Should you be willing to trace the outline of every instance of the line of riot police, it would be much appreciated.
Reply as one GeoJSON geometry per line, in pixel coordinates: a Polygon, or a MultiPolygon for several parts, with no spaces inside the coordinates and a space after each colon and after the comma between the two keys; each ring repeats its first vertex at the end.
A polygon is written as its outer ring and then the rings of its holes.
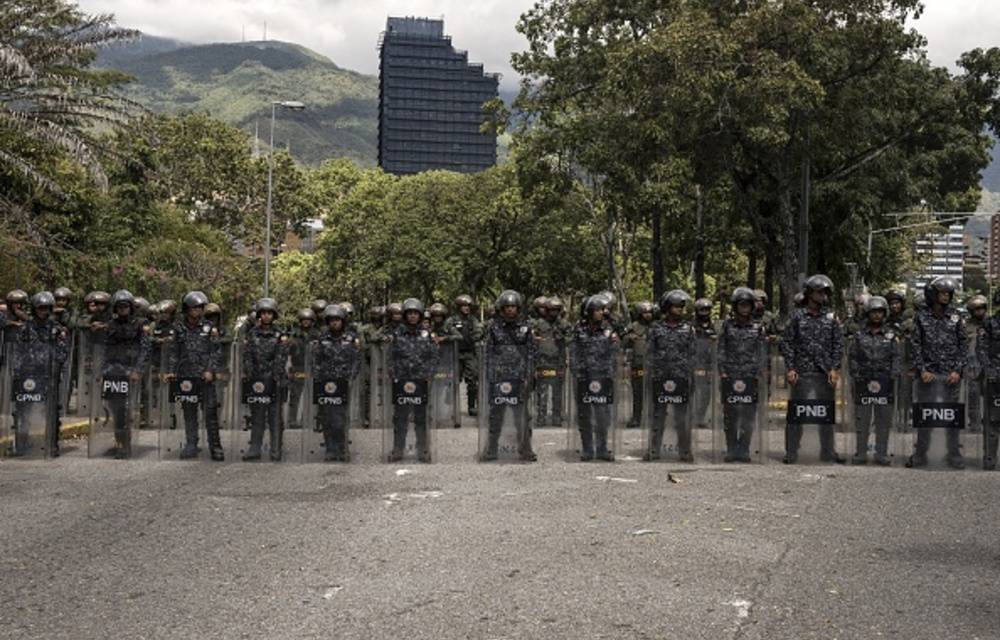
{"type": "Polygon", "coordinates": [[[957,283],[941,277],[926,285],[917,313],[907,314],[904,295],[896,290],[855,300],[858,311],[843,325],[832,311],[833,284],[823,275],[808,277],[789,317],[780,322],[766,311],[764,292],[741,287],[732,292],[728,317],[714,322],[712,302],[674,289],[654,303],[638,302],[628,324],[614,315],[614,298],[608,291],[584,298],[574,324],[558,297],[538,297],[529,309],[518,292],[503,291],[486,321],[477,316],[470,296],[457,297],[452,315],[442,303],[425,306],[415,298],[368,311],[367,322],[356,322],[353,304],[318,301],[296,313],[293,326],[286,325],[275,300],[264,298],[228,332],[220,308],[197,290],[184,295],[180,307],[168,299],[154,305],[125,291],[88,293],[78,317],[70,308],[72,292],[9,293],[1,313],[3,350],[0,436],[9,455],[59,456],[62,415],[77,415],[89,423],[89,455],[157,459],[242,459],[350,461],[355,441],[388,462],[436,460],[435,431],[461,427],[464,413],[479,420],[478,459],[535,461],[534,428],[564,427],[567,456],[581,460],[625,459],[740,462],[765,461],[835,463],[858,463],[965,466],[974,462],[995,469],[1000,419],[1000,315],[988,318],[985,298],[969,298],[967,322],[952,304],[957,283]]]}

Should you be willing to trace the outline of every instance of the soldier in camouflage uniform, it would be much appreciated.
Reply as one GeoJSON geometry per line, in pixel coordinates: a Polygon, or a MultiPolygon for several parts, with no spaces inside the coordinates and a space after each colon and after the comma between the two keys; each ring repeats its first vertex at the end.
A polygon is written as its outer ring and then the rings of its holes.
{"type": "MultiPolygon", "coordinates": [[[[717,347],[718,371],[723,384],[728,380],[756,381],[760,379],[767,361],[768,336],[762,323],[754,319],[755,294],[748,287],[737,287],[731,295],[732,316],[724,321],[719,332],[717,347]]],[[[755,418],[763,389],[758,388],[753,396],[754,402],[735,404],[725,403],[723,407],[723,419],[726,447],[725,462],[751,462],[750,450],[753,434],[755,418]]]]}
{"type": "MultiPolygon", "coordinates": [[[[393,380],[425,380],[429,382],[437,364],[438,348],[430,332],[420,328],[424,308],[420,300],[409,298],[402,304],[403,324],[397,327],[391,337],[388,360],[389,374],[393,380]]],[[[402,460],[406,442],[409,418],[412,414],[417,444],[419,462],[432,462],[427,429],[427,404],[395,406],[392,413],[393,429],[393,447],[388,459],[390,463],[402,460]]]]}
{"type": "Polygon", "coordinates": [[[456,297],[454,313],[446,322],[448,332],[456,332],[461,335],[461,339],[458,343],[461,378],[465,382],[467,391],[468,412],[470,416],[477,416],[478,380],[479,373],[478,352],[478,346],[484,335],[482,325],[472,312],[472,300],[470,296],[462,294],[456,297]]]}
{"type": "Polygon", "coordinates": [[[313,346],[312,373],[313,380],[323,383],[330,381],[346,381],[347,387],[343,396],[347,401],[341,404],[323,404],[318,407],[318,428],[322,430],[324,440],[326,461],[348,462],[350,458],[347,436],[347,431],[352,395],[350,391],[352,385],[356,384],[362,361],[361,344],[356,333],[347,327],[348,317],[346,309],[341,305],[328,305],[322,316],[326,326],[318,336],[313,346]]]}
{"type": "Polygon", "coordinates": [[[632,394],[632,414],[626,428],[636,429],[641,425],[644,400],[645,363],[647,351],[647,341],[654,314],[654,306],[651,302],[643,301],[636,304],[634,308],[634,318],[625,331],[624,344],[628,363],[632,394]]]}
{"type": "MultiPolygon", "coordinates": [[[[364,363],[367,372],[371,372],[373,366],[380,366],[372,358],[373,345],[381,344],[384,340],[383,331],[383,321],[385,314],[385,309],[380,306],[372,306],[368,312],[368,322],[361,326],[359,336],[362,344],[364,363]]],[[[363,390],[363,426],[368,429],[371,419],[371,375],[365,375],[361,382],[363,390]]]]}
{"type": "Polygon", "coordinates": [[[717,328],[711,317],[713,306],[711,300],[703,297],[695,301],[695,314],[692,323],[696,337],[696,346],[692,395],[693,418],[696,426],[700,428],[708,428],[708,414],[712,399],[712,383],[713,367],[712,360],[718,336],[717,328]]]}
{"type": "MultiPolygon", "coordinates": [[[[950,277],[937,277],[925,287],[925,299],[927,306],[916,314],[910,336],[910,345],[914,368],[918,375],[916,397],[920,397],[921,385],[930,385],[942,377],[946,379],[948,402],[959,402],[960,383],[967,365],[968,349],[964,323],[957,312],[950,307],[958,284],[950,277]]],[[[927,466],[927,452],[930,445],[932,428],[918,428],[914,453],[905,464],[909,468],[927,466]]],[[[964,468],[958,429],[945,429],[949,466],[958,469],[964,468]]]]}
{"type": "Polygon", "coordinates": [[[509,409],[513,413],[517,435],[518,455],[522,461],[535,462],[537,457],[532,448],[532,431],[525,404],[531,392],[527,385],[532,378],[532,364],[536,355],[536,340],[528,322],[520,317],[522,298],[516,291],[506,290],[499,296],[495,305],[499,313],[497,318],[489,327],[485,342],[486,373],[489,386],[488,397],[489,404],[488,439],[486,450],[482,454],[483,461],[492,461],[497,459],[504,415],[509,409]],[[513,383],[519,381],[523,383],[517,393],[518,407],[494,402],[495,398],[499,397],[497,387],[503,383],[513,383]]]}
{"type": "Polygon", "coordinates": [[[260,460],[265,428],[269,431],[270,455],[272,461],[280,461],[282,453],[283,427],[281,416],[281,400],[284,396],[288,355],[288,336],[274,326],[279,316],[279,307],[273,298],[263,298],[255,304],[257,320],[255,325],[248,329],[241,350],[241,374],[244,385],[253,380],[269,382],[273,387],[273,401],[270,405],[254,404],[250,407],[250,426],[251,436],[250,445],[243,458],[244,462],[260,460]]]}
{"type": "Polygon", "coordinates": [[[983,427],[983,400],[982,389],[984,376],[982,367],[977,356],[977,337],[984,325],[988,308],[988,301],[983,295],[974,295],[965,303],[969,315],[965,325],[967,343],[969,351],[968,361],[964,376],[967,382],[968,428],[970,432],[977,433],[981,432],[983,427]]]}
{"type": "Polygon", "coordinates": [[[234,340],[233,333],[227,328],[223,318],[223,311],[220,305],[211,302],[205,306],[204,316],[212,325],[218,336],[220,368],[214,374],[215,383],[216,403],[224,424],[220,424],[220,429],[230,428],[231,413],[227,398],[233,374],[233,346],[234,340]]]}
{"type": "Polygon", "coordinates": [[[535,323],[533,330],[538,339],[538,347],[535,359],[536,395],[536,413],[538,426],[560,426],[562,422],[563,401],[566,367],[567,340],[572,331],[571,325],[563,317],[563,302],[557,297],[551,297],[547,299],[545,316],[535,323]]]}
{"type": "Polygon", "coordinates": [[[761,289],[756,289],[753,291],[755,298],[755,303],[753,319],[763,327],[768,336],[776,336],[780,334],[780,330],[777,317],[770,311],[766,309],[768,298],[767,293],[761,289]]]}
{"type": "MultiPolygon", "coordinates": [[[[317,313],[310,308],[299,309],[297,316],[298,326],[289,333],[289,349],[290,361],[289,384],[288,429],[301,429],[299,418],[300,407],[305,387],[306,369],[306,353],[309,347],[309,343],[318,335],[316,325],[317,313]]],[[[325,308],[319,312],[325,313],[325,308]]]]}
{"type": "Polygon", "coordinates": [[[457,343],[461,341],[462,337],[461,333],[453,328],[447,326],[448,309],[443,303],[433,303],[429,309],[430,324],[429,328],[439,345],[457,343]]]}
{"type": "Polygon", "coordinates": [[[6,344],[12,344],[14,340],[15,335],[29,318],[29,296],[24,290],[16,289],[7,293],[5,297],[6,308],[3,341],[6,344]]]}
{"type": "Polygon", "coordinates": [[[529,315],[529,320],[533,323],[536,321],[545,317],[548,303],[548,298],[544,296],[539,296],[534,299],[529,315]]]}
{"type": "MultiPolygon", "coordinates": [[[[174,338],[174,332],[177,306],[175,300],[167,299],[157,303],[154,318],[151,324],[151,376],[152,394],[147,411],[160,411],[159,404],[162,400],[162,390],[160,385],[164,384],[164,369],[166,355],[172,345],[174,338]]],[[[177,428],[177,419],[173,405],[169,409],[169,428],[177,428]]]]}
{"type": "MultiPolygon", "coordinates": [[[[58,373],[68,357],[69,343],[68,331],[51,316],[55,303],[53,295],[48,292],[39,292],[30,299],[32,311],[20,324],[13,335],[12,368],[12,380],[32,379],[43,381],[45,393],[50,394],[57,389],[58,373]]],[[[14,437],[9,454],[16,457],[26,455],[29,444],[27,417],[32,405],[20,402],[13,403],[14,437]]],[[[53,456],[59,456],[58,404],[47,396],[45,414],[46,445],[53,456]]]]}
{"type": "Polygon", "coordinates": [[[199,291],[193,291],[186,294],[182,300],[182,319],[175,325],[173,341],[167,345],[167,379],[188,378],[199,378],[202,382],[201,403],[184,403],[182,407],[185,431],[185,444],[180,454],[180,459],[189,459],[197,457],[199,450],[198,414],[201,409],[207,434],[211,460],[217,461],[224,460],[219,428],[218,405],[215,386],[215,375],[222,367],[221,353],[218,329],[204,317],[208,303],[207,295],[199,291]]]}
{"type": "MultiPolygon", "coordinates": [[[[791,388],[791,400],[819,399],[832,401],[840,376],[840,369],[844,351],[843,328],[828,306],[833,293],[833,283],[825,275],[815,275],[808,278],[804,285],[805,308],[794,312],[787,325],[780,345],[786,368],[786,378],[791,388]]],[[[835,451],[833,425],[819,425],[821,461],[842,464],[847,461],[835,451]]],[[[786,452],[782,462],[793,465],[797,460],[802,434],[802,425],[789,422],[786,426],[786,452]]]]}
{"type": "Polygon", "coordinates": [[[53,310],[53,318],[64,327],[71,330],[74,326],[75,322],[75,315],[72,309],[72,291],[66,287],[59,287],[54,290],[53,294],[55,302],[55,306],[53,310]]]}
{"type": "Polygon", "coordinates": [[[875,463],[882,466],[889,465],[888,450],[889,435],[893,418],[893,403],[887,400],[884,404],[876,402],[864,403],[862,394],[857,391],[868,389],[874,384],[877,389],[895,384],[901,369],[901,359],[900,336],[894,328],[885,326],[889,303],[881,296],[869,296],[865,306],[866,324],[852,335],[848,350],[849,369],[856,391],[853,398],[855,415],[856,449],[853,458],[854,464],[866,464],[871,426],[875,428],[875,463]]]}
{"type": "Polygon", "coordinates": [[[859,331],[863,329],[867,326],[868,322],[866,311],[867,305],[871,297],[868,293],[860,293],[855,296],[853,303],[853,311],[847,321],[844,325],[845,337],[853,336],[859,331]]]}
{"type": "MultiPolygon", "coordinates": [[[[590,297],[584,304],[584,315],[575,328],[570,346],[570,367],[579,384],[586,384],[586,380],[605,380],[612,384],[617,374],[616,362],[620,344],[619,336],[605,316],[608,300],[599,294],[590,297]]],[[[578,427],[581,438],[581,461],[589,461],[596,458],[607,461],[614,461],[614,452],[609,446],[608,440],[613,414],[613,406],[586,403],[580,389],[574,389],[574,400],[577,404],[578,427]]]]}
{"type": "Polygon", "coordinates": [[[994,314],[984,321],[977,340],[977,359],[983,370],[984,378],[984,394],[986,401],[985,421],[983,426],[984,436],[983,469],[991,471],[997,469],[998,444],[1000,440],[1000,381],[1000,288],[993,293],[994,314]]]}
{"type": "MultiPolygon", "coordinates": [[[[686,307],[691,298],[685,291],[673,290],[662,295],[660,302],[662,319],[650,329],[648,339],[647,369],[655,387],[659,388],[658,381],[667,380],[685,381],[688,386],[688,400],[684,403],[671,405],[678,445],[679,460],[683,462],[693,462],[691,435],[691,426],[688,421],[688,404],[691,400],[691,389],[695,360],[695,331],[691,324],[684,319],[686,307]]],[[[644,459],[649,461],[660,460],[667,417],[668,405],[654,402],[649,441],[644,459]]]]}
{"type": "MultiPolygon", "coordinates": [[[[101,373],[102,377],[128,377],[131,386],[139,383],[149,363],[151,346],[149,336],[141,320],[133,315],[135,298],[128,290],[118,290],[110,299],[111,318],[104,324],[98,335],[104,346],[104,359],[101,373]]],[[[114,454],[116,458],[121,459],[129,456],[131,451],[131,429],[136,426],[128,423],[126,414],[128,400],[124,398],[112,398],[107,400],[114,426],[115,448],[114,454]]]]}

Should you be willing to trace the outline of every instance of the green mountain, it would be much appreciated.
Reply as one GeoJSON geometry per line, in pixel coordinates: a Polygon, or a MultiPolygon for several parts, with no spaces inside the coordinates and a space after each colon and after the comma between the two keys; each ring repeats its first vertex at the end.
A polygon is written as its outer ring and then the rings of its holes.
{"type": "Polygon", "coordinates": [[[299,112],[277,110],[274,137],[276,148],[288,147],[294,157],[305,163],[317,163],[327,158],[347,156],[369,166],[377,159],[377,124],[378,78],[340,68],[329,59],[298,45],[275,41],[216,44],[193,46],[171,40],[146,36],[142,40],[106,50],[96,61],[98,67],[117,69],[133,76],[136,80],[125,90],[129,96],[154,111],[172,113],[187,111],[204,112],[253,133],[256,125],[265,150],[269,133],[271,106],[273,101],[296,100],[305,103],[307,110],[299,112]]]}

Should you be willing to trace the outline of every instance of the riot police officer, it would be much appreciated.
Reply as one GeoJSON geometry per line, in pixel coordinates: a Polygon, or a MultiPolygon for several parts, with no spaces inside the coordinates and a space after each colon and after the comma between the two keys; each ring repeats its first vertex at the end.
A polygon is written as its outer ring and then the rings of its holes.
{"type": "Polygon", "coordinates": [[[459,365],[461,369],[461,376],[466,385],[469,416],[477,416],[478,380],[479,373],[478,352],[478,345],[483,337],[483,328],[481,322],[472,314],[472,299],[470,295],[463,294],[456,297],[454,304],[454,313],[446,322],[446,327],[449,332],[456,332],[462,336],[458,342],[459,356],[459,365]]]}
{"type": "Polygon", "coordinates": [[[250,407],[250,444],[243,458],[244,462],[260,460],[265,428],[269,431],[270,457],[272,461],[280,461],[282,456],[283,426],[281,418],[280,401],[285,392],[286,365],[288,357],[288,336],[274,326],[280,314],[277,302],[272,298],[262,298],[255,304],[256,324],[248,329],[241,350],[241,374],[244,385],[253,380],[271,387],[273,401],[269,404],[255,403],[250,407]]]}
{"type": "Polygon", "coordinates": [[[185,443],[180,453],[180,459],[189,459],[197,457],[199,450],[198,412],[201,407],[207,435],[211,460],[224,461],[224,453],[220,437],[217,396],[214,382],[216,373],[222,368],[218,329],[204,317],[208,303],[208,297],[201,291],[191,291],[182,298],[182,318],[173,329],[174,340],[166,345],[168,378],[172,380],[180,378],[196,378],[201,380],[201,403],[184,403],[182,408],[185,431],[185,443]]]}
{"type": "MultiPolygon", "coordinates": [[[[437,346],[430,332],[420,327],[424,309],[423,302],[411,297],[402,303],[403,323],[395,329],[391,337],[388,362],[389,372],[394,382],[406,380],[429,381],[436,367],[438,352],[437,346]]],[[[392,408],[393,446],[388,458],[390,463],[402,460],[406,444],[409,419],[413,418],[419,462],[431,462],[430,444],[427,427],[427,403],[417,404],[394,404],[392,408]]]]}
{"type": "MultiPolygon", "coordinates": [[[[317,314],[311,307],[298,310],[297,317],[298,326],[292,330],[289,336],[289,350],[290,360],[289,383],[288,429],[299,429],[301,425],[299,419],[300,406],[303,395],[306,375],[305,367],[306,354],[309,343],[318,335],[315,326],[317,314]]],[[[319,313],[324,313],[326,306],[319,313]]],[[[323,301],[318,299],[314,304],[323,301]]]]}
{"type": "MultiPolygon", "coordinates": [[[[844,349],[844,340],[842,327],[829,307],[833,292],[833,283],[824,275],[812,275],[804,283],[804,308],[797,311],[790,317],[780,344],[786,370],[786,378],[791,388],[791,400],[808,400],[833,401],[835,390],[840,378],[840,370],[844,349]]],[[[842,464],[847,461],[835,451],[833,425],[822,423],[819,427],[820,445],[820,460],[842,464]]],[[[797,460],[802,434],[802,425],[788,422],[786,426],[786,435],[784,463],[793,465],[797,460]]]]}
{"type": "Polygon", "coordinates": [[[870,431],[873,425],[875,430],[875,451],[874,462],[878,465],[889,465],[888,450],[889,433],[892,425],[894,392],[892,388],[899,375],[901,367],[900,337],[893,327],[886,327],[885,322],[889,309],[888,302],[882,296],[870,296],[865,303],[865,326],[860,328],[853,334],[848,351],[848,362],[855,389],[854,397],[856,448],[853,458],[854,464],[866,464],[870,431]]]}
{"type": "MultiPolygon", "coordinates": [[[[69,343],[67,330],[52,317],[55,301],[51,293],[44,291],[35,294],[30,300],[31,310],[24,318],[13,337],[14,345],[11,366],[13,380],[33,379],[46,395],[43,418],[45,422],[46,445],[53,456],[59,456],[58,403],[52,393],[58,393],[57,376],[68,356],[69,343]]],[[[26,455],[29,445],[28,416],[32,408],[31,403],[18,401],[16,397],[13,405],[14,435],[10,453],[14,457],[26,455]]]]}
{"type": "Polygon", "coordinates": [[[754,292],[746,287],[736,287],[731,296],[732,316],[724,321],[719,332],[717,348],[719,374],[724,390],[727,385],[733,387],[734,395],[739,394],[739,402],[725,402],[723,408],[723,419],[726,447],[725,462],[751,462],[750,451],[760,394],[764,392],[763,388],[750,389],[750,384],[758,382],[766,364],[768,337],[765,326],[753,316],[756,299],[754,292]],[[742,383],[739,388],[735,388],[736,380],[742,383]]]}
{"type": "Polygon", "coordinates": [[[638,428],[641,423],[644,403],[645,367],[648,336],[653,319],[654,309],[652,302],[644,301],[637,303],[634,308],[634,319],[625,330],[624,345],[627,355],[632,394],[632,413],[627,428],[638,428]]]}
{"type": "MultiPolygon", "coordinates": [[[[127,290],[118,290],[111,296],[109,305],[112,315],[98,332],[104,346],[104,359],[101,373],[102,377],[127,377],[132,385],[139,383],[148,365],[151,347],[149,338],[141,320],[134,316],[134,296],[127,290]]],[[[122,397],[115,397],[107,400],[114,428],[115,447],[114,456],[119,459],[127,457],[131,454],[132,430],[135,426],[129,423],[127,416],[129,399],[122,397]]]]}
{"type": "Polygon", "coordinates": [[[614,461],[614,452],[608,441],[612,430],[613,406],[609,403],[590,403],[580,387],[586,385],[591,381],[603,381],[610,386],[616,375],[616,360],[621,339],[606,316],[606,310],[609,304],[608,299],[598,294],[589,297],[583,305],[583,316],[575,328],[570,348],[570,365],[576,379],[578,388],[573,391],[577,409],[577,426],[581,440],[580,460],[587,462],[596,458],[607,461],[614,461]]]}
{"type": "Polygon", "coordinates": [[[498,318],[490,324],[486,337],[485,350],[489,405],[488,428],[488,441],[482,456],[483,461],[497,460],[504,415],[509,410],[514,415],[518,454],[521,460],[532,462],[538,459],[532,448],[532,433],[526,406],[530,391],[528,385],[532,376],[532,364],[535,354],[536,342],[529,323],[521,318],[522,297],[517,291],[505,290],[498,298],[495,305],[499,314],[498,318]],[[495,402],[501,396],[509,400],[513,395],[513,403],[495,402]],[[512,390],[505,393],[499,388],[505,384],[512,385],[512,390]]]}
{"type": "MultiPolygon", "coordinates": [[[[934,382],[944,377],[946,388],[946,401],[959,403],[959,390],[968,355],[967,340],[962,319],[951,307],[957,284],[952,278],[943,276],[934,279],[924,288],[926,306],[916,314],[910,336],[910,344],[913,366],[918,375],[916,401],[922,401],[921,392],[929,390],[934,382]]],[[[928,464],[927,453],[930,445],[932,428],[918,428],[914,452],[906,463],[907,468],[923,467],[928,464]]],[[[946,429],[947,459],[949,466],[958,469],[965,468],[960,445],[960,435],[958,429],[946,429]]]]}
{"type": "Polygon", "coordinates": [[[562,317],[564,308],[561,300],[554,296],[546,300],[545,316],[536,321],[533,328],[538,343],[535,358],[536,410],[538,426],[561,426],[564,406],[564,392],[567,340],[572,331],[570,324],[562,317]]]}
{"type": "Polygon", "coordinates": [[[997,466],[998,444],[1000,440],[1000,288],[993,293],[994,314],[984,321],[977,342],[977,359],[983,370],[985,380],[984,385],[985,406],[983,466],[984,470],[996,470],[997,466]]]}
{"type": "Polygon", "coordinates": [[[332,402],[318,405],[318,427],[323,433],[326,461],[348,462],[350,458],[347,434],[351,403],[354,397],[351,390],[357,379],[361,364],[361,345],[358,336],[347,327],[348,315],[343,305],[328,305],[322,315],[325,327],[315,341],[312,368],[313,380],[324,384],[331,382],[343,384],[341,402],[332,402]]]}
{"type": "MultiPolygon", "coordinates": [[[[691,297],[682,290],[671,290],[660,298],[661,320],[652,327],[649,333],[649,349],[647,363],[654,385],[663,380],[673,380],[687,385],[687,393],[690,394],[694,366],[695,346],[695,330],[685,318],[686,307],[691,297]]],[[[689,406],[690,396],[686,401],[671,406],[677,439],[677,446],[680,462],[693,462],[689,406]]],[[[667,405],[656,402],[653,407],[649,440],[644,458],[648,461],[660,459],[668,413],[667,405]]]]}
{"type": "Polygon", "coordinates": [[[977,338],[985,322],[988,305],[987,299],[981,295],[974,295],[965,303],[969,315],[965,325],[967,343],[969,355],[966,369],[963,376],[967,382],[967,389],[966,400],[968,407],[968,422],[967,427],[969,431],[977,433],[981,431],[983,426],[983,411],[982,396],[983,370],[977,356],[977,338]]]}
{"type": "Polygon", "coordinates": [[[700,298],[694,302],[695,313],[692,323],[696,337],[694,362],[693,392],[691,397],[693,418],[697,427],[705,429],[708,425],[708,414],[712,399],[712,358],[718,334],[717,329],[711,317],[713,305],[710,299],[700,298]]]}

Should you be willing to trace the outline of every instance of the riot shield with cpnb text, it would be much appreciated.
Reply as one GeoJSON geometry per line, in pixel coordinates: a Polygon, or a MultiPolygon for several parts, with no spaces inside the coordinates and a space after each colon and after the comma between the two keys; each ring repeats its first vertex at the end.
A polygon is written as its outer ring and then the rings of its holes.
{"type": "Polygon", "coordinates": [[[306,356],[306,368],[307,376],[304,397],[304,418],[302,436],[303,462],[349,462],[352,458],[352,434],[360,425],[363,419],[361,372],[363,355],[359,350],[354,353],[343,351],[356,348],[349,339],[339,344],[325,337],[310,344],[306,356]]]}
{"type": "Polygon", "coordinates": [[[536,459],[532,444],[532,431],[534,415],[534,402],[533,375],[535,370],[528,346],[519,344],[488,344],[483,347],[480,359],[481,372],[479,385],[480,399],[479,426],[479,457],[480,461],[509,460],[532,461],[536,459]]]}
{"type": "Polygon", "coordinates": [[[41,354],[30,355],[24,352],[32,347],[31,343],[16,342],[6,345],[2,380],[3,388],[0,405],[4,417],[0,429],[0,436],[5,454],[12,457],[42,458],[58,454],[58,379],[54,376],[52,357],[41,354]]]}
{"type": "Polygon", "coordinates": [[[439,345],[439,356],[432,380],[430,393],[434,398],[432,405],[434,409],[431,419],[432,428],[439,429],[461,428],[461,418],[458,369],[459,365],[457,343],[453,342],[448,342],[439,345]]]}
{"type": "Polygon", "coordinates": [[[616,353],[611,364],[611,376],[573,369],[569,380],[572,396],[569,408],[568,450],[571,460],[587,461],[595,459],[614,462],[616,452],[621,450],[622,423],[621,416],[625,413],[619,410],[619,403],[630,401],[624,391],[623,363],[620,355],[616,353]]]}
{"type": "Polygon", "coordinates": [[[912,431],[898,434],[897,451],[901,456],[910,451],[906,466],[916,468],[938,468],[949,467],[959,469],[981,464],[981,450],[980,433],[969,433],[966,397],[963,380],[955,384],[948,384],[948,376],[943,374],[933,374],[933,379],[926,382],[918,377],[913,382],[912,431]]]}

